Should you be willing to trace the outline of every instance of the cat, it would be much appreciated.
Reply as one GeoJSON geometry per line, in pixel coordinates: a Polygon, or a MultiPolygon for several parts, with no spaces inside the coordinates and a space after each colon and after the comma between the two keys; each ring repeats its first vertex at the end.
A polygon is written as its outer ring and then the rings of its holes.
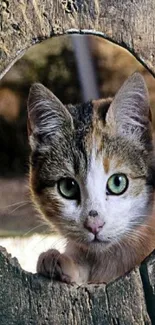
{"type": "Polygon", "coordinates": [[[150,114],[149,95],[144,79],[139,73],[136,72],[127,79],[114,98],[101,99],[74,106],[69,104],[66,108],[52,92],[40,84],[35,84],[31,87],[28,100],[28,130],[31,149],[30,168],[30,183],[32,198],[44,218],[62,235],[67,239],[65,254],[60,254],[57,250],[51,249],[42,253],[39,257],[37,265],[37,271],[44,276],[69,283],[107,283],[126,273],[141,262],[155,248],[154,179],[154,157],[150,114]]]}

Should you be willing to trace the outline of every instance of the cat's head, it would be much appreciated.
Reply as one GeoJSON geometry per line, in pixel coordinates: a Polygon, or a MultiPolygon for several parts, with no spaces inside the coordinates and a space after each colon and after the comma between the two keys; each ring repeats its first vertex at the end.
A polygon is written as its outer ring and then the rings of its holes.
{"type": "Polygon", "coordinates": [[[139,73],[135,73],[125,82],[112,101],[111,99],[94,101],[80,105],[65,107],[50,91],[40,84],[34,84],[30,91],[28,103],[28,120],[29,138],[32,151],[31,156],[30,179],[33,198],[47,220],[56,227],[59,232],[69,239],[73,240],[82,245],[105,248],[130,234],[132,239],[132,233],[137,226],[147,223],[152,206],[153,190],[152,161],[152,141],[148,92],[143,78],[139,73]]]}

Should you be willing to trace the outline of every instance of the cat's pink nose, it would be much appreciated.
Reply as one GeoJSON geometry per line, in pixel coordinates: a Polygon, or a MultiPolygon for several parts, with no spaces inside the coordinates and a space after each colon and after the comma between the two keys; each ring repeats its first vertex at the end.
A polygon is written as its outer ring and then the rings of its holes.
{"type": "Polygon", "coordinates": [[[95,235],[102,229],[105,223],[99,216],[94,217],[88,216],[85,221],[84,226],[84,227],[95,235]]]}

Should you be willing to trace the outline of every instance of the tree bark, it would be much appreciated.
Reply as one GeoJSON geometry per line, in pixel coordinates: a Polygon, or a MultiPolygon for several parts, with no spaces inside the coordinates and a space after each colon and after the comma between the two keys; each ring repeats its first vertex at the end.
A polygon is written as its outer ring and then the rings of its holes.
{"type": "MultiPolygon", "coordinates": [[[[16,259],[11,259],[3,248],[0,254],[0,325],[11,325],[66,325],[132,325],[155,324],[155,254],[151,255],[140,267],[107,286],[101,285],[73,286],[51,281],[37,275],[33,275],[21,269],[16,259]]],[[[90,1],[66,0],[29,0],[1,0],[0,5],[0,78],[4,75],[11,65],[32,45],[52,36],[75,32],[96,34],[106,38],[128,49],[155,75],[155,28],[155,0],[149,0],[94,0],[90,1]]]]}
{"type": "Polygon", "coordinates": [[[129,49],[134,55],[138,57],[141,62],[148,67],[153,74],[155,73],[155,44],[154,40],[155,36],[155,1],[153,0],[103,0],[86,0],[82,1],[72,0],[48,0],[44,1],[40,0],[33,0],[28,1],[24,0],[1,0],[0,7],[0,71],[2,76],[6,71],[24,52],[28,48],[34,44],[52,36],[67,33],[75,32],[86,33],[95,33],[129,49]]]}
{"type": "MultiPolygon", "coordinates": [[[[0,324],[3,325],[77,325],[140,325],[152,324],[146,308],[142,281],[140,273],[138,268],[123,277],[108,285],[91,285],[83,286],[69,285],[62,283],[52,281],[37,275],[26,272],[22,270],[16,259],[12,259],[3,248],[1,248],[0,257],[0,324]]],[[[153,275],[151,265],[155,268],[155,255],[152,255],[143,265],[148,271],[149,286],[145,290],[149,290],[154,287],[155,283],[155,278],[153,275]]],[[[153,290],[149,298],[155,297],[153,290]]],[[[149,311],[154,312],[151,308],[153,308],[153,304],[149,311]]]]}

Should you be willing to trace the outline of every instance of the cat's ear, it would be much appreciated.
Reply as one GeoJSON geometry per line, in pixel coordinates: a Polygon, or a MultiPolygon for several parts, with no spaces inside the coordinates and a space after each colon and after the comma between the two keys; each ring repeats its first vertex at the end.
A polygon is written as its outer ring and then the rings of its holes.
{"type": "MultiPolygon", "coordinates": [[[[33,137],[33,143],[35,140],[35,138],[42,138],[46,139],[51,136],[59,136],[60,134],[65,132],[65,130],[73,128],[73,123],[72,118],[69,112],[66,108],[56,96],[49,90],[41,84],[35,82],[30,89],[27,106],[28,112],[28,133],[29,137],[33,137]]],[[[31,143],[32,141],[30,141],[30,145],[31,143]]]]}
{"type": "Polygon", "coordinates": [[[151,137],[150,114],[150,107],[148,90],[144,80],[140,73],[135,73],[130,76],[120,89],[114,98],[110,106],[106,116],[106,122],[110,129],[113,134],[117,134],[129,137],[139,141],[147,142],[151,137]]]}

